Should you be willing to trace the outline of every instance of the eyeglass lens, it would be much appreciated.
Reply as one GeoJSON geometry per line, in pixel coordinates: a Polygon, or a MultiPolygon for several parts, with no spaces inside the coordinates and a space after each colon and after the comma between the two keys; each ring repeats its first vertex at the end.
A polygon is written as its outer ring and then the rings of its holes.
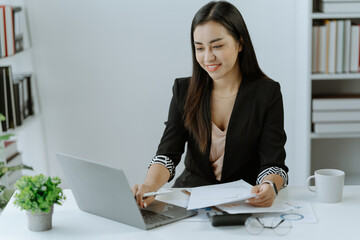
{"type": "Polygon", "coordinates": [[[263,228],[273,229],[276,234],[279,235],[285,235],[289,233],[292,227],[291,222],[277,217],[273,219],[272,223],[270,226],[263,223],[261,219],[255,217],[251,217],[247,219],[245,223],[246,229],[250,234],[258,235],[259,234],[265,229],[263,228]]]}
{"type": "Polygon", "coordinates": [[[292,226],[290,221],[279,218],[275,218],[272,224],[274,232],[278,235],[287,235],[290,231],[292,227],[292,226]]]}

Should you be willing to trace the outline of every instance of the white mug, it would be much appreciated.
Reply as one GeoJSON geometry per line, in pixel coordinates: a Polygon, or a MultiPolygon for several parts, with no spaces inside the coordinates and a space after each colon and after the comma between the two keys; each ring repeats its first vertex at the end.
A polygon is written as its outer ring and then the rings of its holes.
{"type": "Polygon", "coordinates": [[[332,203],[341,202],[343,193],[343,188],[344,184],[345,174],[343,171],[335,169],[321,169],[314,172],[316,173],[307,179],[307,185],[309,190],[316,193],[317,199],[319,202],[328,203],[332,203]],[[315,190],[310,185],[310,181],[315,177],[315,190]]]}

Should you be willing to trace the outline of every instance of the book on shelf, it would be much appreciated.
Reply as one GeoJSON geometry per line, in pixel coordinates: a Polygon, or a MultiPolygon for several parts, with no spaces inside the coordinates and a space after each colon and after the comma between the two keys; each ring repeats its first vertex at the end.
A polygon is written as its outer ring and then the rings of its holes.
{"type": "Polygon", "coordinates": [[[20,126],[24,120],[29,116],[34,114],[34,105],[32,89],[31,84],[31,74],[15,74],[13,77],[11,66],[0,66],[0,89],[1,93],[0,112],[5,116],[6,120],[1,123],[2,125],[3,131],[20,126]]]}
{"type": "Polygon", "coordinates": [[[7,130],[7,124],[6,117],[8,113],[7,106],[7,101],[6,86],[6,82],[4,76],[3,78],[3,74],[0,70],[0,113],[2,113],[5,117],[5,121],[2,121],[1,123],[3,132],[7,130]]]}
{"type": "Polygon", "coordinates": [[[15,54],[15,46],[14,27],[13,14],[13,10],[11,5],[6,5],[5,8],[5,26],[6,36],[7,52],[7,56],[10,56],[15,54]]]}
{"type": "Polygon", "coordinates": [[[344,73],[348,73],[350,70],[350,52],[351,34],[351,20],[347,19],[346,21],[345,19],[344,34],[344,38],[343,43],[344,41],[343,64],[343,71],[344,73]]]}
{"type": "MultiPolygon", "coordinates": [[[[322,45],[320,43],[322,39],[322,35],[321,28],[324,26],[314,25],[312,28],[312,73],[318,73],[322,72],[321,67],[321,48],[320,48],[322,45]]],[[[324,59],[325,61],[325,56],[324,59]]]]}
{"type": "Polygon", "coordinates": [[[350,72],[358,72],[359,70],[359,55],[360,31],[360,25],[352,25],[351,28],[351,43],[350,49],[351,47],[350,58],[350,72]]]}
{"type": "Polygon", "coordinates": [[[5,54],[7,53],[6,46],[5,23],[4,19],[5,17],[5,8],[4,6],[0,6],[0,57],[4,57],[8,56],[5,54]]]}
{"type": "Polygon", "coordinates": [[[4,152],[5,160],[10,159],[10,158],[18,153],[17,142],[15,141],[4,141],[4,152]]]}
{"type": "Polygon", "coordinates": [[[325,13],[353,13],[360,12],[360,1],[358,0],[349,0],[343,1],[339,0],[335,1],[326,1],[322,0],[319,4],[319,10],[325,13]]]}
{"type": "Polygon", "coordinates": [[[356,111],[313,111],[312,114],[312,122],[315,123],[335,122],[360,122],[360,110],[356,111]]]}
{"type": "Polygon", "coordinates": [[[343,71],[343,62],[344,56],[343,58],[344,48],[344,20],[337,20],[336,22],[335,20],[336,26],[336,55],[335,53],[336,59],[335,65],[336,67],[335,72],[338,73],[342,73],[343,71]]]}
{"type": "Polygon", "coordinates": [[[22,87],[23,83],[22,79],[16,78],[14,76],[13,87],[15,103],[15,110],[16,120],[17,126],[21,126],[22,123],[24,119],[23,110],[23,99],[22,92],[23,94],[22,87]]]}
{"type": "Polygon", "coordinates": [[[327,47],[326,43],[327,39],[327,27],[324,25],[319,27],[319,32],[320,30],[319,37],[319,54],[318,61],[319,61],[318,65],[319,67],[317,72],[320,73],[325,73],[326,69],[326,65],[327,59],[326,61],[327,51],[327,47]]]}
{"type": "Polygon", "coordinates": [[[32,85],[32,75],[30,74],[23,74],[24,80],[27,86],[27,97],[26,102],[28,110],[28,116],[30,116],[34,115],[35,111],[34,106],[34,99],[32,85]]]}
{"type": "Polygon", "coordinates": [[[8,105],[7,88],[6,75],[6,71],[3,67],[1,70],[0,68],[0,95],[1,99],[0,104],[0,113],[2,113],[5,117],[5,121],[3,121],[1,122],[2,126],[2,130],[5,131],[9,128],[9,114],[8,105]]]}
{"type": "Polygon", "coordinates": [[[312,43],[313,47],[312,56],[312,72],[315,73],[325,73],[327,68],[327,53],[328,55],[327,46],[327,26],[325,25],[316,25],[314,26],[313,27],[313,34],[312,43]]]}
{"type": "Polygon", "coordinates": [[[5,100],[5,107],[4,112],[0,112],[6,117],[5,126],[3,124],[3,130],[5,131],[10,128],[15,128],[16,126],[15,105],[14,98],[12,74],[11,67],[9,66],[0,66],[0,81],[4,82],[4,91],[3,95],[5,96],[4,102],[5,100]]]}
{"type": "Polygon", "coordinates": [[[5,57],[13,55],[18,52],[23,50],[23,41],[22,14],[22,7],[14,7],[10,5],[0,5],[0,57],[5,57]]]}
{"type": "Polygon", "coordinates": [[[313,26],[312,29],[312,66],[312,73],[314,73],[318,72],[319,66],[319,59],[318,61],[319,55],[319,39],[320,41],[319,30],[320,26],[313,26]]]}
{"type": "Polygon", "coordinates": [[[23,51],[24,47],[23,40],[23,28],[22,23],[23,25],[22,19],[23,15],[22,14],[21,7],[13,7],[13,11],[14,29],[14,35],[15,49],[15,53],[22,51],[23,51]]]}
{"type": "Polygon", "coordinates": [[[23,103],[22,104],[22,111],[23,119],[24,119],[29,116],[34,115],[35,111],[34,106],[34,100],[32,84],[32,74],[30,73],[17,73],[19,74],[14,74],[14,83],[15,85],[18,81],[19,83],[19,87],[22,94],[21,98],[22,98],[23,103]]]}
{"type": "Polygon", "coordinates": [[[336,20],[325,20],[325,21],[327,28],[327,55],[326,53],[327,59],[326,57],[327,62],[326,67],[326,72],[324,73],[331,74],[335,73],[336,53],[336,30],[337,32],[336,25],[336,20]]]}
{"type": "Polygon", "coordinates": [[[359,60],[360,52],[359,46],[360,38],[360,24],[359,20],[352,20],[348,19],[346,20],[321,20],[314,23],[312,31],[312,73],[321,73],[332,74],[339,73],[360,72],[360,64],[359,60]]]}
{"type": "Polygon", "coordinates": [[[351,133],[360,132],[360,122],[356,122],[352,123],[315,123],[314,126],[314,132],[317,133],[351,133]]]}
{"type": "Polygon", "coordinates": [[[326,95],[322,96],[313,96],[312,103],[312,110],[315,111],[339,111],[337,110],[343,111],[360,110],[360,95],[326,95]]]}

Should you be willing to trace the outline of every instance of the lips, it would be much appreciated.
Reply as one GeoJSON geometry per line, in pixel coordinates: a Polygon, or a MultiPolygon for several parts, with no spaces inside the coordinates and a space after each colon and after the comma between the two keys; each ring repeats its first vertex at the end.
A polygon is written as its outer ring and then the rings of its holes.
{"type": "Polygon", "coordinates": [[[213,64],[209,65],[205,65],[207,70],[207,71],[212,72],[216,71],[221,65],[222,64],[213,64]]]}

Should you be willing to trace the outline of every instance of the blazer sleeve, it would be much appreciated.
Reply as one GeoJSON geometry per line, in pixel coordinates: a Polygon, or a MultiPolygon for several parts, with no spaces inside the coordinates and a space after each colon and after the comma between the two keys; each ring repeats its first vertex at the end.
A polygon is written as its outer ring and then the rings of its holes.
{"type": "Polygon", "coordinates": [[[286,153],[284,147],[287,139],[286,134],[284,130],[284,116],[282,94],[281,95],[280,84],[277,82],[273,82],[270,87],[268,93],[265,112],[263,128],[261,133],[258,147],[258,151],[260,159],[260,172],[270,167],[278,167],[282,169],[286,172],[288,172],[288,168],[285,164],[286,153]]]}
{"type": "Polygon", "coordinates": [[[166,120],[165,125],[165,129],[162,136],[156,155],[164,155],[170,158],[173,162],[176,167],[180,163],[181,157],[184,152],[185,144],[188,138],[188,133],[184,126],[183,119],[183,104],[185,100],[187,88],[186,87],[187,83],[186,79],[176,79],[173,88],[173,94],[169,109],[167,122],[166,120]]]}

